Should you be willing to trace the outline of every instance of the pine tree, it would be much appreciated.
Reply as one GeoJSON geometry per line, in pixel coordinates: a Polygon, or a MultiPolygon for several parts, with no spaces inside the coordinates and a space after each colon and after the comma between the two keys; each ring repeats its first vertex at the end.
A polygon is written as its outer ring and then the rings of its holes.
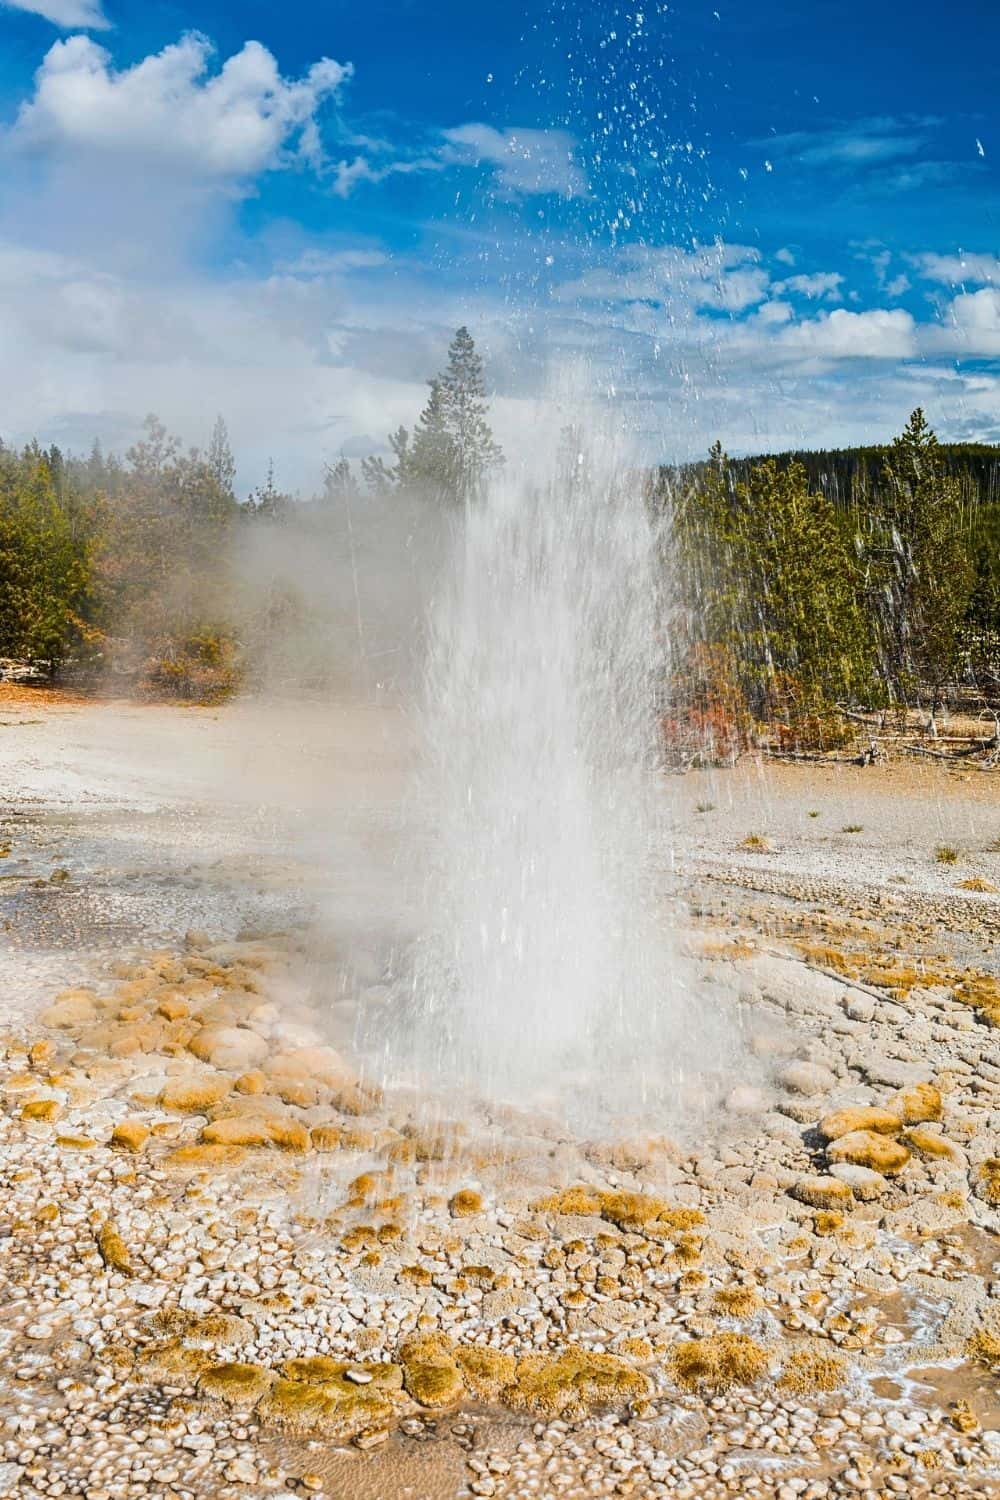
{"type": "Polygon", "coordinates": [[[457,331],[448,351],[448,362],[440,380],[446,427],[453,442],[457,499],[468,501],[479,497],[489,474],[503,464],[503,452],[495,441],[487,419],[487,405],[483,363],[467,328],[463,325],[457,331]]]}
{"type": "Polygon", "coordinates": [[[503,464],[503,454],[489,427],[483,363],[467,327],[458,329],[448,349],[448,363],[441,373],[429,382],[430,393],[411,438],[403,427],[388,439],[396,459],[395,474],[398,483],[413,483],[438,496],[462,504],[481,497],[488,475],[503,464]]]}
{"type": "Polygon", "coordinates": [[[963,632],[976,578],[967,543],[960,481],[949,472],[936,437],[919,407],[913,412],[902,434],[894,440],[884,461],[875,507],[876,525],[867,545],[873,584],[884,602],[880,612],[883,668],[894,694],[905,704],[929,695],[932,724],[947,682],[955,680],[961,671],[963,632]]]}
{"type": "Polygon", "coordinates": [[[71,520],[57,488],[61,473],[53,471],[52,452],[44,453],[33,443],[20,456],[6,454],[0,477],[0,654],[47,665],[53,671],[63,662],[78,634],[79,612],[86,606],[88,561],[86,541],[74,536],[71,520]]]}
{"type": "Polygon", "coordinates": [[[405,426],[401,426],[388,436],[388,443],[395,461],[389,470],[393,483],[397,485],[408,483],[411,478],[411,462],[410,435],[405,426]]]}
{"type": "Polygon", "coordinates": [[[236,465],[230,444],[227,426],[221,414],[217,418],[213,430],[208,451],[207,462],[214,479],[222,491],[229,496],[233,496],[236,473],[236,465]]]}
{"type": "Polygon", "coordinates": [[[276,488],[273,458],[269,459],[265,483],[256,487],[251,493],[246,504],[246,510],[252,516],[257,516],[268,519],[279,519],[287,511],[291,498],[276,488]]]}
{"type": "Polygon", "coordinates": [[[360,465],[362,478],[367,492],[374,497],[383,497],[391,493],[394,487],[394,473],[387,465],[382,457],[373,455],[362,459],[360,465]]]}
{"type": "Polygon", "coordinates": [[[675,552],[686,610],[678,624],[692,658],[711,663],[712,674],[720,676],[711,693],[720,700],[728,697],[730,679],[747,709],[760,721],[779,717],[797,722],[823,713],[838,700],[866,694],[871,687],[872,643],[860,606],[858,569],[845,529],[830,500],[810,492],[805,469],[796,463],[780,468],[772,459],[753,463],[736,482],[729,461],[718,444],[695,482],[677,498],[674,507],[675,552]]]}
{"type": "Polygon", "coordinates": [[[454,440],[449,428],[447,407],[441,378],[435,378],[429,382],[430,394],[416,425],[408,455],[409,481],[440,497],[454,499],[459,497],[459,461],[454,440]]]}
{"type": "Polygon", "coordinates": [[[135,477],[143,481],[152,481],[160,478],[177,458],[180,451],[180,443],[178,439],[170,435],[164,425],[155,414],[149,413],[143,423],[143,436],[126,453],[126,460],[135,477]]]}
{"type": "Polygon", "coordinates": [[[336,464],[326,466],[324,478],[324,499],[328,502],[340,501],[346,498],[352,498],[358,494],[358,486],[348,459],[341,457],[336,464]]]}

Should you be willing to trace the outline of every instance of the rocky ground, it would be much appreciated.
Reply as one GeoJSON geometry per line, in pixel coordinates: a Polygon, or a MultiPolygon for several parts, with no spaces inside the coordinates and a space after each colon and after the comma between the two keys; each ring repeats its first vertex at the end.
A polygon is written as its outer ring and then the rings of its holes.
{"type": "MultiPolygon", "coordinates": [[[[989,783],[900,785],[879,768],[827,785],[812,771],[686,778],[677,802],[690,911],[684,942],[698,987],[739,1016],[747,1066],[719,1093],[710,1129],[651,1131],[627,1140],[571,1138],[548,1119],[482,1107],[456,1117],[439,1102],[385,1095],[363,1078],[316,997],[315,931],[290,915],[328,898],[241,816],[219,862],[220,824],[176,816],[192,793],[177,786],[169,840],[141,775],[103,774],[85,708],[68,708],[57,735],[15,706],[0,755],[14,797],[5,826],[2,899],[12,991],[0,1062],[0,1496],[207,1497],[323,1495],[340,1500],[452,1500],[462,1496],[1000,1496],[1000,1311],[999,992],[992,968],[998,906],[989,886],[989,783]],[[935,858],[946,837],[960,847],[954,867],[935,858]],[[865,800],[858,833],[840,808],[865,800]]],[[[167,718],[132,725],[161,744],[167,718]]]]}

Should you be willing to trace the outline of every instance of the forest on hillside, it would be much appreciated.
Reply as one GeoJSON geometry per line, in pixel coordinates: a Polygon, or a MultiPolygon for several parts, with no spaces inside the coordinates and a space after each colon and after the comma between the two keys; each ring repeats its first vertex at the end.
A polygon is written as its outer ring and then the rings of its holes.
{"type": "Polygon", "coordinates": [[[903,720],[910,709],[924,709],[932,733],[940,709],[961,704],[973,711],[1000,708],[1000,500],[995,487],[1000,451],[985,445],[940,445],[920,408],[890,444],[859,449],[730,459],[718,444],[704,463],[656,472],[654,488],[669,507],[681,605],[670,709],[681,741],[694,732],[730,749],[767,729],[788,745],[833,742],[846,728],[836,709],[877,709],[903,720]]]}
{"type": "MultiPolygon", "coordinates": [[[[679,745],[706,743],[723,757],[764,734],[791,744],[832,743],[842,731],[844,710],[926,711],[929,725],[948,704],[1000,707],[1000,450],[983,445],[940,444],[919,409],[896,440],[883,446],[733,459],[718,444],[702,464],[652,470],[645,477],[651,513],[661,525],[675,604],[664,650],[662,697],[666,737],[679,745]]],[[[273,540],[291,529],[318,555],[329,545],[331,515],[365,516],[365,505],[391,508],[395,495],[445,509],[478,504],[505,459],[490,429],[485,371],[470,333],[459,329],[414,426],[388,435],[384,456],[329,465],[322,494],[302,500],[281,492],[273,478],[242,499],[235,491],[236,463],[221,417],[205,450],[186,449],[151,416],[139,441],[121,458],[95,447],[85,458],[33,443],[19,450],[0,446],[0,662],[142,695],[206,699],[252,684],[269,640],[293,627],[301,641],[309,632],[308,603],[287,576],[248,591],[235,564],[254,534],[273,540]]]]}
{"type": "MultiPolygon", "coordinates": [[[[891,452],[891,443],[842,449],[792,450],[730,460],[734,473],[742,479],[753,465],[772,459],[780,470],[798,464],[804,469],[810,490],[820,492],[835,504],[846,508],[867,503],[877,490],[885,462],[891,452]]],[[[945,473],[957,481],[963,499],[975,503],[1000,503],[1000,447],[992,444],[938,442],[937,455],[945,473]]]]}

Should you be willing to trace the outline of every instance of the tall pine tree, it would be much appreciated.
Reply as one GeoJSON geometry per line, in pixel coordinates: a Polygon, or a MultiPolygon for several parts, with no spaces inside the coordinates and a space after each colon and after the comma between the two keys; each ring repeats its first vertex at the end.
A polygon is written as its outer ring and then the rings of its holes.
{"type": "Polygon", "coordinates": [[[974,567],[968,544],[960,481],[949,472],[935,435],[918,407],[885,458],[877,494],[875,522],[869,542],[871,577],[881,602],[880,627],[883,672],[894,696],[904,705],[928,697],[932,724],[946,685],[957,678],[961,670],[964,627],[975,582],[974,567]]]}
{"type": "Polygon", "coordinates": [[[236,472],[236,465],[230,442],[226,423],[220,413],[214,425],[206,460],[210,471],[221,491],[229,497],[233,497],[236,472]]]}
{"type": "Polygon", "coordinates": [[[400,483],[413,483],[438,496],[461,504],[479,499],[490,474],[503,464],[503,455],[489,425],[483,363],[467,328],[461,327],[450,343],[446,368],[430,382],[429,398],[411,437],[402,428],[389,439],[397,461],[395,472],[400,483]]]}
{"type": "Polygon", "coordinates": [[[478,498],[490,473],[503,464],[503,452],[495,441],[487,419],[488,408],[482,359],[467,328],[463,325],[457,331],[448,351],[448,363],[440,379],[440,384],[446,429],[452,441],[455,471],[454,479],[457,498],[465,502],[478,498]]]}

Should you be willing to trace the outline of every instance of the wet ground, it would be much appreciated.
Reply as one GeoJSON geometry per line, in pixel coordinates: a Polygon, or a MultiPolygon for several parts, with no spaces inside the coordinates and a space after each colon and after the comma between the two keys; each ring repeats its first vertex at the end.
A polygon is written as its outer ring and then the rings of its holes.
{"type": "Polygon", "coordinates": [[[711,1095],[711,1127],[687,1134],[675,1119],[626,1140],[568,1134],[551,1118],[381,1094],[350,1052],[356,1001],[381,985],[387,934],[406,925],[405,903],[393,904],[393,832],[405,757],[404,727],[384,715],[299,710],[296,714],[28,704],[3,707],[0,764],[8,794],[0,837],[4,1060],[0,1066],[0,1271],[7,1314],[0,1340],[0,1495],[200,1497],[317,1494],[353,1500],[449,1500],[455,1496],[1000,1495],[999,1059],[992,982],[998,901],[990,886],[1000,806],[988,775],[963,782],[939,771],[770,769],[692,775],[671,786],[689,908],[685,945],[700,987],[739,1014],[747,1066],[711,1095]]]}

